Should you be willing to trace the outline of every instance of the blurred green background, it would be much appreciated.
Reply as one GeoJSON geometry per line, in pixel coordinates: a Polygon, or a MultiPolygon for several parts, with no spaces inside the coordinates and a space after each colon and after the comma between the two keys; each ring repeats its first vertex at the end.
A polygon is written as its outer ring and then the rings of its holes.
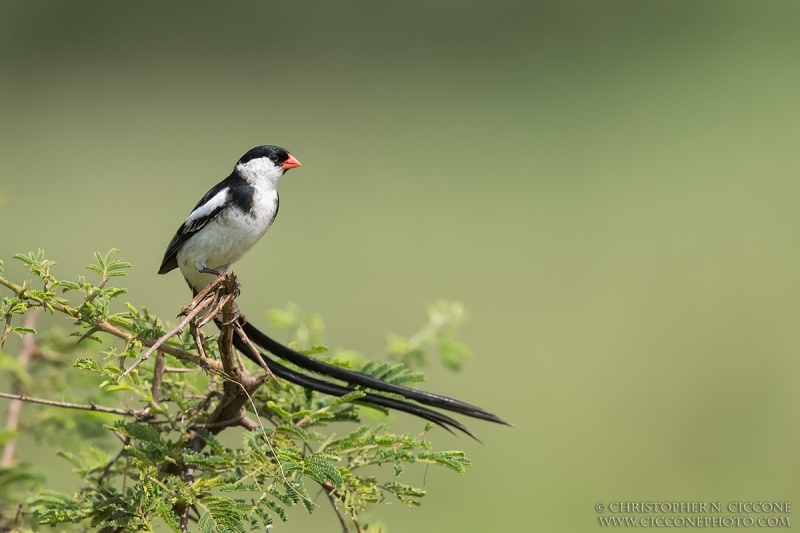
{"type": "MultiPolygon", "coordinates": [[[[190,296],[178,275],[156,276],[165,245],[196,201],[250,147],[268,142],[286,147],[304,164],[281,182],[281,215],[264,240],[235,268],[245,286],[240,305],[254,321],[265,322],[263,312],[291,301],[326,318],[328,344],[378,354],[386,329],[408,334],[424,323],[423,304],[442,298],[464,301],[472,317],[461,335],[476,354],[459,377],[432,365],[426,388],[475,402],[518,424],[517,430],[471,421],[484,445],[434,431],[435,446],[467,450],[475,465],[464,478],[448,471],[429,471],[423,508],[385,507],[377,511],[393,533],[424,531],[597,531],[596,501],[789,501],[799,506],[800,321],[800,149],[800,3],[786,1],[428,2],[69,2],[6,0],[0,5],[0,258],[43,247],[62,276],[76,278],[95,251],[118,247],[134,266],[127,280],[130,301],[170,318],[190,296]]],[[[324,506],[308,519],[299,512],[276,532],[338,531],[334,514],[324,506]]],[[[77,483],[65,462],[30,444],[22,457],[54,469],[54,486],[65,490],[77,483]]],[[[417,431],[419,422],[397,415],[399,427],[417,431]]],[[[406,482],[421,485],[424,469],[410,470],[406,482]]],[[[14,264],[6,272],[17,279],[24,273],[14,264]]]]}

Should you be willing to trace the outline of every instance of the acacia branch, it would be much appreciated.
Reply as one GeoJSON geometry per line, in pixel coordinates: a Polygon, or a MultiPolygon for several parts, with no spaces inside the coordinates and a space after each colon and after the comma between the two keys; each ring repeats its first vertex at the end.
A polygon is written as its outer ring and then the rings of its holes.
{"type": "Polygon", "coordinates": [[[100,412],[125,416],[142,417],[146,415],[145,410],[136,410],[106,407],[98,405],[93,403],[88,405],[84,404],[78,404],[61,401],[55,401],[19,394],[12,394],[0,392],[0,398],[4,398],[64,408],[100,412]]]}
{"type": "Polygon", "coordinates": [[[261,426],[254,420],[246,416],[244,416],[238,421],[238,425],[244,428],[249,431],[260,429],[261,426]]]}
{"type": "MultiPolygon", "coordinates": [[[[220,359],[223,369],[222,375],[225,379],[223,386],[223,396],[218,406],[210,415],[206,423],[211,424],[229,420],[235,424],[242,419],[245,404],[252,393],[270,377],[267,373],[256,378],[239,364],[233,345],[233,338],[240,314],[234,300],[239,293],[239,284],[234,274],[223,274],[218,278],[220,295],[217,306],[211,313],[218,314],[221,310],[222,318],[218,323],[220,334],[217,341],[219,347],[220,359]]],[[[212,432],[216,432],[217,427],[212,426],[212,432]]],[[[195,300],[202,296],[202,291],[195,300]]]]}
{"type": "MultiPolygon", "coordinates": [[[[82,317],[76,308],[53,300],[45,300],[31,294],[29,290],[22,286],[14,283],[0,275],[0,284],[12,290],[19,298],[34,302],[43,307],[51,309],[67,315],[90,327],[119,338],[128,343],[136,341],[141,342],[142,345],[150,347],[154,345],[158,339],[139,339],[134,335],[112,324],[104,319],[88,320],[82,317]]],[[[209,372],[218,373],[222,372],[222,366],[218,361],[202,357],[174,346],[160,345],[158,350],[182,360],[187,361],[199,366],[209,372]]]]}
{"type": "Polygon", "coordinates": [[[338,508],[336,503],[336,499],[333,494],[335,490],[335,486],[327,481],[321,485],[323,490],[326,494],[339,520],[343,533],[350,533],[350,529],[344,516],[338,508]]]}
{"type": "Polygon", "coordinates": [[[116,378],[116,382],[120,381],[143,362],[155,351],[165,344],[165,342],[180,332],[191,321],[209,305],[213,302],[214,296],[207,298],[201,302],[176,326],[170,331],[154,341],[146,351],[130,366],[121,374],[116,378]]]}

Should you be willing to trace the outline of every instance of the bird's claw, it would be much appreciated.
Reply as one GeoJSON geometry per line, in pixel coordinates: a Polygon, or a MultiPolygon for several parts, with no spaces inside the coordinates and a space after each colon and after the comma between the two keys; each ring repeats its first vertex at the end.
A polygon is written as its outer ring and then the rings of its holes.
{"type": "Polygon", "coordinates": [[[212,274],[216,276],[219,276],[223,274],[223,272],[218,270],[212,269],[205,267],[203,267],[197,270],[202,273],[212,274]]]}

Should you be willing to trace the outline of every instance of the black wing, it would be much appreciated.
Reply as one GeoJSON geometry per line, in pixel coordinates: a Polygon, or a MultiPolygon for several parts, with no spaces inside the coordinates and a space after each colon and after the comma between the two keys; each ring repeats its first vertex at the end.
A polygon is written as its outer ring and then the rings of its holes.
{"type": "Polygon", "coordinates": [[[228,178],[219,183],[206,193],[193,209],[187,219],[178,230],[168,245],[158,272],[160,274],[165,274],[178,267],[177,258],[177,254],[183,244],[193,235],[203,227],[210,221],[217,217],[224,207],[225,203],[221,203],[202,215],[190,221],[192,214],[203,207],[213,198],[218,194],[229,187],[228,178]]]}

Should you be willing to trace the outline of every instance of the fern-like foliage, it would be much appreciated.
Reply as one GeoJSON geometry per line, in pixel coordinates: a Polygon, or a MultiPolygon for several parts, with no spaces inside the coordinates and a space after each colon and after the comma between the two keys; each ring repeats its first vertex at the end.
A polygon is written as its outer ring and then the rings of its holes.
{"type": "MultiPolygon", "coordinates": [[[[42,484],[42,476],[22,465],[0,471],[0,530],[26,531],[37,524],[122,531],[151,531],[159,521],[173,531],[243,533],[288,520],[297,507],[311,513],[320,505],[314,501],[320,490],[327,493],[341,517],[351,520],[360,532],[371,529],[360,518],[368,505],[396,500],[411,506],[418,506],[426,491],[400,481],[407,466],[416,463],[442,466],[462,474],[470,463],[461,451],[435,451],[426,437],[433,425],[424,425],[416,436],[390,431],[388,424],[364,425],[359,401],[366,393],[358,390],[340,398],[318,394],[283,381],[269,380],[252,392],[243,414],[252,422],[235,446],[220,437],[220,426],[210,423],[224,396],[225,378],[198,368],[190,361],[202,354],[210,360],[220,359],[216,334],[191,335],[189,328],[166,342],[172,353],[163,355],[165,371],[154,388],[156,362],[151,359],[120,380],[126,367],[143,353],[146,342],[160,337],[170,327],[143,307],[117,303],[127,290],[111,286],[112,279],[124,276],[129,264],[118,259],[116,248],[87,265],[94,282],[81,275],[76,281],[58,279],[43,252],[15,255],[36,278],[18,285],[0,275],[0,318],[4,322],[0,343],[11,333],[22,335],[35,330],[14,324],[21,316],[39,308],[67,317],[71,331],[36,334],[40,357],[28,368],[22,368],[9,353],[0,351],[0,368],[25,394],[124,411],[126,415],[88,410],[78,411],[52,406],[26,406],[27,428],[35,437],[64,446],[59,455],[70,463],[83,484],[71,496],[43,489],[28,497],[16,513],[16,506],[25,491],[42,484]]],[[[295,305],[268,313],[274,325],[286,330],[293,347],[332,363],[356,369],[391,383],[408,384],[420,381],[425,377],[409,365],[419,365],[428,350],[439,353],[449,365],[464,358],[441,355],[453,351],[453,332],[465,314],[459,305],[440,303],[428,310],[429,322],[408,339],[393,335],[387,340],[387,357],[374,361],[348,350],[329,351],[323,344],[324,325],[320,316],[301,312],[295,305]]],[[[0,445],[18,435],[0,433],[0,445]]]]}

